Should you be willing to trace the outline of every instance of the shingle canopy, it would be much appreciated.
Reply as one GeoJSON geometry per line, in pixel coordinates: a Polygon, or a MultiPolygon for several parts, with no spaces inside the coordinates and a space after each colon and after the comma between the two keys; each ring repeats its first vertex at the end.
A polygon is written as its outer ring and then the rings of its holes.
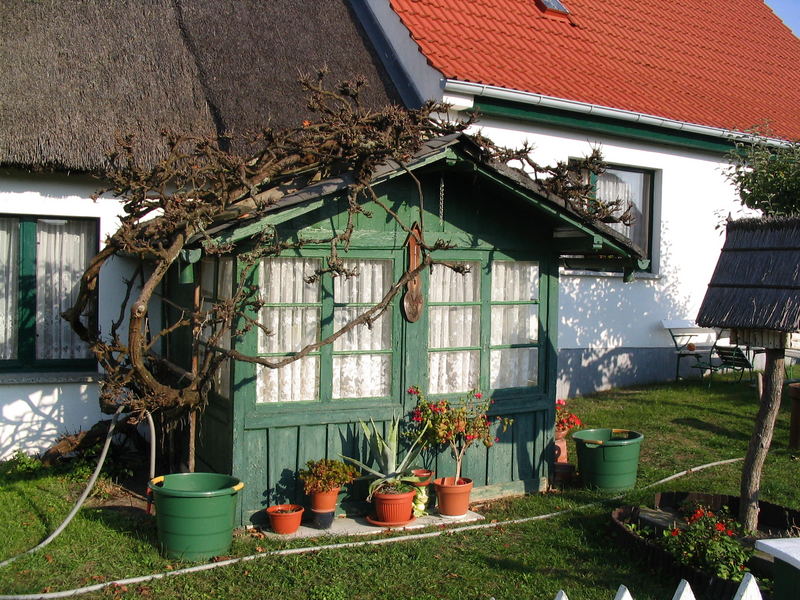
{"type": "Polygon", "coordinates": [[[296,125],[308,115],[298,75],[327,65],[331,84],[362,74],[370,84],[364,95],[365,105],[377,108],[400,99],[345,0],[118,0],[101,2],[85,0],[3,0],[0,9],[0,165],[92,171],[102,165],[117,136],[135,132],[145,165],[159,158],[164,148],[159,134],[162,128],[191,134],[235,136],[231,149],[240,154],[248,154],[246,140],[266,125],[280,127],[296,125]]]}
{"type": "Polygon", "coordinates": [[[746,219],[728,223],[726,240],[697,318],[697,322],[700,326],[745,329],[764,329],[788,332],[800,331],[800,217],[792,218],[746,219]]]}

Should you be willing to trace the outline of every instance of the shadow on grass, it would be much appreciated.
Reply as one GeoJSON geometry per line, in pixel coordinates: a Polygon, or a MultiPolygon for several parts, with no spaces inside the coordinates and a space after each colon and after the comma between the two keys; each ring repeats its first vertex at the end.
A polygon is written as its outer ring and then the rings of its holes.
{"type": "Polygon", "coordinates": [[[147,515],[145,510],[132,506],[104,506],[102,507],[83,507],[82,512],[83,518],[99,523],[105,527],[126,535],[146,540],[157,546],[157,535],[155,518],[151,515],[147,515]]]}
{"type": "Polygon", "coordinates": [[[670,421],[674,424],[694,429],[694,430],[707,432],[716,435],[731,439],[749,440],[750,436],[738,431],[716,425],[700,419],[692,417],[682,417],[670,421]]]}

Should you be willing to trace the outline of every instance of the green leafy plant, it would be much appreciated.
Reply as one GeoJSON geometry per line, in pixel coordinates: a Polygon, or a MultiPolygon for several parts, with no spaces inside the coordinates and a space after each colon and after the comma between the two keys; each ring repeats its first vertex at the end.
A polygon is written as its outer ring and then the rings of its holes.
{"type": "Polygon", "coordinates": [[[398,453],[400,445],[400,417],[393,416],[385,438],[374,421],[370,420],[371,427],[361,420],[359,424],[378,468],[373,468],[354,458],[348,457],[343,458],[378,478],[370,484],[367,500],[371,500],[373,494],[385,490],[395,490],[397,482],[420,482],[425,478],[413,476],[412,472],[413,468],[412,464],[416,460],[424,446],[423,437],[427,431],[427,427],[421,428],[419,433],[404,457],[398,462],[398,453]]]}
{"type": "Polygon", "coordinates": [[[469,447],[478,440],[486,447],[490,447],[499,440],[492,431],[492,423],[497,424],[504,432],[514,422],[511,418],[497,417],[494,421],[487,414],[492,401],[483,399],[483,395],[475,390],[470,391],[465,399],[456,401],[442,400],[434,402],[429,402],[417,386],[412,386],[407,390],[409,394],[417,396],[417,404],[411,413],[411,425],[409,432],[422,440],[426,447],[449,446],[456,461],[456,470],[455,481],[459,481],[461,477],[463,457],[469,447]]]}
{"type": "Polygon", "coordinates": [[[332,459],[307,460],[306,468],[299,471],[299,478],[304,482],[304,492],[308,494],[331,491],[353,481],[359,474],[356,468],[339,460],[332,459]]]}
{"type": "Polygon", "coordinates": [[[717,514],[702,506],[697,506],[692,513],[685,518],[685,525],[664,531],[660,544],[680,563],[713,574],[720,578],[741,581],[747,570],[746,564],[752,554],[752,550],[743,545],[739,539],[744,533],[738,523],[729,516],[725,508],[717,514]]]}

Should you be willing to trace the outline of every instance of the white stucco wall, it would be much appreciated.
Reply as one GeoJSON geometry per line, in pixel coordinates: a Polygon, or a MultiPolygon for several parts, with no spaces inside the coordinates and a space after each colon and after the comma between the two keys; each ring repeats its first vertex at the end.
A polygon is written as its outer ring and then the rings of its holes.
{"type": "MultiPolygon", "coordinates": [[[[60,373],[0,373],[0,459],[6,458],[19,448],[31,454],[47,449],[62,433],[71,433],[90,427],[102,417],[97,400],[97,375],[90,373],[60,373]]],[[[92,200],[90,195],[98,189],[99,182],[88,177],[33,174],[10,170],[0,170],[0,214],[12,214],[70,217],[89,217],[99,219],[100,241],[117,229],[120,206],[118,201],[111,199],[92,200]]],[[[130,272],[131,265],[113,261],[101,271],[100,286],[99,322],[102,331],[109,331],[110,323],[117,317],[125,286],[120,285],[121,277],[130,272]]]]}
{"type": "Polygon", "coordinates": [[[592,389],[604,389],[620,383],[617,375],[648,371],[647,377],[653,378],[653,364],[642,370],[636,361],[662,361],[665,375],[675,371],[671,338],[661,325],[661,319],[695,319],[724,242],[724,220],[730,213],[735,217],[746,214],[726,177],[724,156],[680,148],[546,128],[513,121],[486,119],[479,124],[483,134],[504,146],[517,147],[527,140],[535,145],[534,159],[543,165],[583,156],[599,145],[606,162],[648,169],[655,171],[654,192],[653,273],[640,276],[635,282],[625,284],[619,276],[562,272],[560,291],[560,323],[558,338],[560,362],[570,353],[573,358],[568,369],[561,363],[558,394],[586,393],[588,385],[574,386],[570,380],[588,377],[573,370],[578,367],[592,369],[592,389]],[[652,349],[664,349],[660,354],[654,354],[652,349]]]}

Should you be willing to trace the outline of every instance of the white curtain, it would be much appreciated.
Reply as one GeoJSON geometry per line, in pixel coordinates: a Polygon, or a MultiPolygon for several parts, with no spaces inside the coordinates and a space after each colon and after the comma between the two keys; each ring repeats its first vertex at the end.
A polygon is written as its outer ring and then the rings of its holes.
{"type": "MultiPolygon", "coordinates": [[[[302,347],[319,339],[320,306],[266,306],[260,310],[260,321],[270,332],[269,336],[259,329],[258,346],[259,353],[285,353],[299,351],[302,347]]],[[[320,260],[307,258],[273,258],[263,260],[260,266],[260,280],[262,284],[262,297],[268,304],[314,304],[320,301],[320,282],[306,283],[305,278],[320,268],[320,260]]],[[[309,356],[277,369],[257,366],[257,402],[303,401],[319,399],[319,356],[309,356]]]]}
{"type": "MultiPolygon", "coordinates": [[[[339,352],[391,350],[392,317],[390,308],[370,328],[365,325],[356,326],[335,341],[333,346],[334,354],[332,398],[385,397],[391,393],[391,353],[339,354],[339,352]]],[[[334,310],[334,331],[338,330],[369,307],[379,302],[392,284],[392,262],[388,260],[345,261],[345,267],[350,270],[358,269],[358,276],[348,278],[340,276],[334,279],[334,300],[336,304],[363,304],[366,306],[337,306],[334,310]]]]}
{"type": "Polygon", "coordinates": [[[89,348],[72,331],[69,325],[59,314],[71,307],[79,292],[80,279],[89,260],[96,250],[96,224],[91,221],[71,221],[55,219],[39,219],[37,223],[36,296],[36,359],[75,359],[92,357],[89,348]]]}
{"type": "Polygon", "coordinates": [[[609,169],[597,179],[597,198],[608,202],[619,201],[621,206],[620,215],[630,206],[630,212],[634,220],[629,226],[622,223],[610,223],[609,226],[640,246],[644,248],[647,241],[647,231],[649,224],[649,208],[646,196],[647,177],[646,173],[623,170],[609,169]]]}
{"type": "Polygon", "coordinates": [[[18,238],[19,224],[17,219],[9,218],[0,218],[0,360],[16,359],[17,355],[18,278],[19,274],[18,238]]]}
{"type": "MultiPolygon", "coordinates": [[[[538,341],[538,304],[527,303],[525,304],[493,304],[491,311],[491,345],[532,344],[538,341]]],[[[497,261],[492,264],[492,288],[491,297],[493,302],[529,302],[538,300],[538,288],[539,273],[538,264],[534,262],[497,261]]],[[[536,384],[538,367],[538,348],[507,348],[490,350],[490,387],[495,388],[522,387],[536,384]]]]}
{"type": "MultiPolygon", "coordinates": [[[[429,306],[428,349],[451,348],[480,345],[480,306],[429,306]]],[[[429,364],[428,393],[435,394],[465,392],[478,386],[480,370],[480,353],[476,350],[456,350],[428,353],[429,364]]],[[[467,263],[471,268],[469,273],[461,275],[446,267],[439,265],[434,265],[429,284],[429,301],[445,303],[480,302],[480,263],[467,263]]]]}
{"type": "MultiPolygon", "coordinates": [[[[201,262],[201,293],[203,297],[203,311],[209,311],[215,301],[231,297],[232,289],[233,259],[229,257],[203,258],[201,262]],[[215,283],[215,270],[218,271],[215,283]]],[[[230,397],[230,359],[225,359],[214,375],[214,384],[216,392],[224,397],[230,397]]],[[[230,349],[231,345],[231,332],[229,328],[219,339],[216,345],[221,348],[230,349]]],[[[213,333],[211,325],[206,325],[201,332],[201,340],[208,340],[213,333]]],[[[205,346],[201,344],[200,349],[201,356],[206,352],[205,346]]]]}

